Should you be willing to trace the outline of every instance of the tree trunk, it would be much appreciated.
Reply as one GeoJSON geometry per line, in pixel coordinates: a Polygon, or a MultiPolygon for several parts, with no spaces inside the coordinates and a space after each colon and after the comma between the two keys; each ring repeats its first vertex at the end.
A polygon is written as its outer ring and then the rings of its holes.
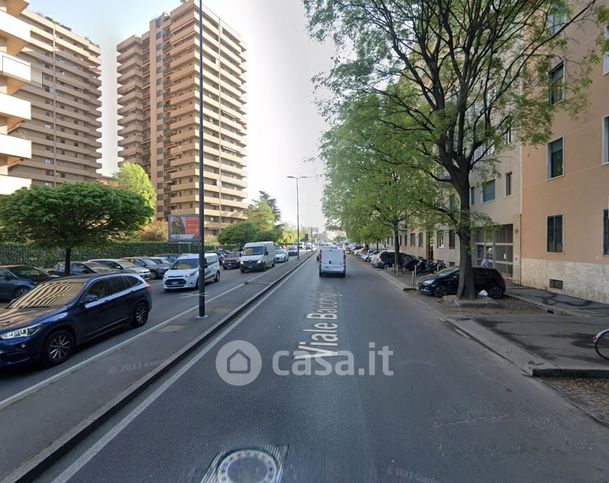
{"type": "Polygon", "coordinates": [[[69,276],[71,272],[71,254],[72,248],[70,247],[71,248],[66,248],[65,255],[65,260],[64,275],[69,276]]]}
{"type": "Polygon", "coordinates": [[[397,224],[394,228],[394,264],[393,269],[396,276],[399,274],[399,263],[400,259],[399,252],[400,248],[399,239],[399,230],[397,224]]]}
{"type": "Polygon", "coordinates": [[[470,199],[469,201],[470,191],[469,180],[467,180],[459,187],[458,192],[460,199],[460,212],[459,223],[457,229],[460,245],[460,260],[459,283],[457,295],[460,299],[474,300],[477,295],[474,285],[474,280],[471,250],[472,241],[471,236],[472,232],[470,206],[470,199]]]}

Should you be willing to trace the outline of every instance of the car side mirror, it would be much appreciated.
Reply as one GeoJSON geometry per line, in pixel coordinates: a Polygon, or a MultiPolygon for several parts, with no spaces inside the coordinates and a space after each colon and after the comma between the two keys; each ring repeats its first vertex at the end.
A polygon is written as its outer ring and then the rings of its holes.
{"type": "Polygon", "coordinates": [[[269,250],[265,249],[264,254],[267,255],[268,255],[268,251],[269,250]]]}
{"type": "Polygon", "coordinates": [[[96,301],[100,299],[99,298],[97,295],[90,294],[85,296],[82,302],[83,305],[85,305],[96,301]]]}

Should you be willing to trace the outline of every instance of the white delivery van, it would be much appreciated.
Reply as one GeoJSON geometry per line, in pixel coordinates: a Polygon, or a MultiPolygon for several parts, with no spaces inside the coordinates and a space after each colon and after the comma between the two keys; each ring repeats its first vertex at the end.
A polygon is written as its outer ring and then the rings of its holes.
{"type": "Polygon", "coordinates": [[[242,252],[240,264],[240,270],[242,273],[246,271],[266,270],[267,268],[275,265],[275,247],[273,242],[267,241],[269,242],[258,242],[246,243],[242,252]]]}
{"type": "Polygon", "coordinates": [[[321,247],[319,255],[319,276],[330,275],[338,275],[345,278],[346,272],[346,255],[342,249],[334,247],[329,248],[327,247],[321,247]]]}
{"type": "MultiPolygon", "coordinates": [[[[198,288],[200,282],[199,269],[199,254],[187,254],[179,257],[172,265],[168,271],[164,274],[162,283],[164,291],[186,288],[198,288]]],[[[218,282],[220,279],[220,268],[218,255],[214,253],[205,253],[205,263],[204,282],[213,281],[218,282]]]]}

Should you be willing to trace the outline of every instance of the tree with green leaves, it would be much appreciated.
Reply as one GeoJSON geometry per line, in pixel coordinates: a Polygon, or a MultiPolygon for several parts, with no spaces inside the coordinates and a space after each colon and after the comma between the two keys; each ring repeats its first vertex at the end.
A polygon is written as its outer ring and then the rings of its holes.
{"type": "Polygon", "coordinates": [[[111,240],[118,240],[127,238],[147,223],[154,211],[143,197],[135,193],[96,183],[66,183],[56,188],[39,186],[21,189],[10,195],[0,199],[0,222],[5,230],[14,240],[30,242],[36,246],[44,248],[52,248],[59,247],[65,249],[65,272],[68,276],[70,272],[71,252],[74,247],[99,245],[111,240]]]}
{"type": "Polygon", "coordinates": [[[143,227],[139,234],[138,238],[142,241],[168,241],[168,225],[166,221],[153,221],[143,227]]]}
{"type": "Polygon", "coordinates": [[[440,217],[440,211],[444,209],[444,196],[432,179],[410,165],[418,154],[413,147],[415,139],[395,138],[392,128],[379,120],[379,110],[383,110],[383,99],[376,95],[370,95],[365,98],[357,99],[343,105],[335,126],[325,133],[320,152],[326,165],[326,181],[323,204],[325,215],[333,223],[342,227],[351,238],[355,235],[362,241],[375,241],[390,234],[393,238],[395,257],[394,270],[399,269],[399,229],[405,223],[413,224],[419,220],[446,221],[440,217]],[[376,236],[376,240],[362,239],[361,236],[376,236]],[[378,224],[385,229],[375,228],[378,224]]]}
{"type": "Polygon", "coordinates": [[[271,205],[264,197],[252,203],[248,208],[248,220],[252,223],[261,231],[268,231],[274,229],[277,221],[271,205]]]}
{"type": "Polygon", "coordinates": [[[259,201],[264,200],[268,203],[272,210],[275,217],[275,223],[279,223],[281,219],[281,212],[278,206],[277,200],[271,197],[267,192],[263,191],[259,191],[259,201]]]}
{"type": "Polygon", "coordinates": [[[221,233],[218,236],[218,242],[223,245],[238,245],[241,247],[246,243],[256,241],[260,232],[259,228],[253,223],[249,221],[242,222],[238,222],[230,225],[223,229],[221,233]]]}
{"type": "MultiPolygon", "coordinates": [[[[135,163],[123,162],[120,166],[119,172],[114,176],[117,181],[117,186],[121,189],[129,191],[138,194],[143,197],[151,208],[156,211],[156,200],[157,202],[156,192],[151,182],[149,177],[141,165],[135,163]]],[[[152,218],[154,214],[150,216],[152,218]]]]}
{"type": "Polygon", "coordinates": [[[460,243],[461,272],[458,294],[460,298],[476,298],[473,280],[471,232],[474,224],[469,201],[471,173],[491,171],[510,130],[523,142],[545,142],[548,138],[553,116],[557,109],[569,109],[574,115],[585,102],[591,63],[599,59],[600,45],[580,46],[578,57],[585,48],[584,62],[570,59],[566,47],[570,38],[583,23],[597,21],[603,28],[609,19],[606,7],[596,5],[595,0],[585,0],[570,8],[564,0],[439,0],[435,1],[397,0],[303,0],[308,15],[310,32],[318,40],[333,38],[339,51],[332,69],[326,76],[318,76],[317,81],[333,93],[333,99],[323,109],[332,123],[343,103],[372,93],[384,97],[391,109],[385,111],[380,119],[393,129],[397,139],[415,133],[417,141],[414,145],[422,162],[418,167],[439,184],[452,187],[460,200],[454,215],[460,243]],[[556,79],[549,74],[561,61],[570,66],[568,80],[556,79]],[[569,102],[556,102],[560,97],[569,102]]]}

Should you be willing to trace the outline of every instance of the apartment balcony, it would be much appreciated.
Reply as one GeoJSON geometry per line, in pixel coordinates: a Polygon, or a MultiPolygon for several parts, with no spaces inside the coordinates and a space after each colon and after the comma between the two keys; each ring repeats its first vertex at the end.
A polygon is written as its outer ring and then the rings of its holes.
{"type": "MultiPolygon", "coordinates": [[[[143,125],[136,123],[126,124],[118,130],[118,135],[121,137],[126,138],[134,134],[139,134],[143,136],[143,125]]],[[[119,126],[123,126],[122,121],[119,121],[119,126]]]]}
{"type": "Polygon", "coordinates": [[[0,93],[0,117],[6,118],[7,127],[9,132],[16,128],[22,121],[31,119],[31,105],[29,101],[21,99],[5,94],[0,93]]]}
{"type": "Polygon", "coordinates": [[[142,101],[143,99],[143,94],[141,90],[139,89],[135,89],[119,97],[118,102],[120,105],[124,106],[130,102],[133,101],[142,101]]]}
{"type": "Polygon", "coordinates": [[[0,36],[5,37],[6,39],[6,52],[12,55],[18,54],[27,44],[31,42],[31,34],[30,25],[16,17],[13,16],[5,11],[0,10],[0,36]]]}
{"type": "Polygon", "coordinates": [[[32,152],[31,141],[17,137],[3,134],[0,134],[0,159],[4,161],[4,164],[11,164],[12,161],[25,158],[26,159],[31,158],[32,152]]]}
{"type": "Polygon", "coordinates": [[[118,93],[119,95],[123,95],[133,89],[141,89],[142,87],[142,81],[140,77],[135,77],[131,79],[126,83],[118,86],[118,93]]]}
{"type": "Polygon", "coordinates": [[[29,63],[7,54],[0,52],[0,73],[7,78],[7,90],[8,94],[13,94],[27,83],[31,82],[32,78],[32,71],[29,63]]]}
{"type": "Polygon", "coordinates": [[[13,176],[9,176],[4,174],[0,174],[0,195],[2,196],[9,195],[21,188],[28,187],[31,185],[31,180],[27,178],[22,178],[13,176]]]}
{"type": "Polygon", "coordinates": [[[6,8],[7,12],[11,15],[16,16],[20,15],[28,6],[30,0],[6,0],[6,8]]]}

